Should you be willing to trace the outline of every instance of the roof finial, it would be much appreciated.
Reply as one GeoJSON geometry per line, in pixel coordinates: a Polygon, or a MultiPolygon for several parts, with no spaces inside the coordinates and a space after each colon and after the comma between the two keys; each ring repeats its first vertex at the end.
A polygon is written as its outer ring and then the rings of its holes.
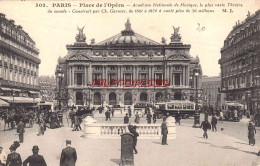
{"type": "Polygon", "coordinates": [[[127,17],[127,22],[125,24],[125,30],[131,31],[132,30],[131,27],[130,19],[128,18],[127,17]]]}

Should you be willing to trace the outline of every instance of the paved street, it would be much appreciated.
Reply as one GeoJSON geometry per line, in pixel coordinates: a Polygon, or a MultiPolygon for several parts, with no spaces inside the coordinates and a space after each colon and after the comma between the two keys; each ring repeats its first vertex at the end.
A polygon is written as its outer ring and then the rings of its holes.
{"type": "MultiPolygon", "coordinates": [[[[247,129],[245,121],[234,123],[229,122],[217,123],[219,124],[218,128],[223,127],[225,131],[209,132],[209,139],[207,140],[202,138],[203,130],[192,128],[193,118],[182,120],[181,126],[177,126],[177,138],[173,140],[168,141],[169,146],[163,146],[160,144],[160,140],[138,140],[137,147],[138,153],[135,157],[135,166],[156,166],[161,165],[166,166],[170,165],[199,166],[203,165],[208,166],[230,165],[241,166],[255,166],[260,165],[260,158],[255,154],[259,151],[259,146],[249,146],[247,142],[247,129]],[[235,133],[236,133],[241,134],[240,140],[235,133]],[[246,131],[237,132],[243,129],[246,131]]],[[[65,139],[72,139],[72,146],[77,149],[78,157],[77,166],[115,166],[119,164],[120,160],[120,150],[121,146],[120,139],[88,139],[81,137],[84,133],[81,131],[72,132],[66,123],[65,127],[57,129],[47,129],[47,130],[44,136],[37,136],[37,125],[33,128],[26,128],[25,142],[16,151],[21,154],[23,161],[29,155],[31,154],[31,149],[33,145],[39,145],[40,153],[45,157],[46,161],[49,166],[55,166],[59,165],[59,160],[61,151],[65,146],[65,139]]],[[[14,130],[0,133],[1,141],[0,143],[8,154],[8,148],[14,140],[18,140],[15,134],[14,136],[15,130],[14,130]]],[[[96,118],[99,123],[122,123],[122,117],[114,118],[107,122],[101,116],[96,118]]],[[[145,118],[141,118],[141,123],[146,123],[145,118]]],[[[157,123],[161,123],[160,119],[157,123]]]]}

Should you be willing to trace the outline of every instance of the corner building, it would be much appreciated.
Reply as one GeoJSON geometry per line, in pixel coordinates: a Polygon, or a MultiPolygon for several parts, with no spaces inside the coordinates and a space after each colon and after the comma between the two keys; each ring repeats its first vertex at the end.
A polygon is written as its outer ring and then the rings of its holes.
{"type": "Polygon", "coordinates": [[[259,91],[260,83],[259,74],[260,76],[260,41],[260,9],[253,14],[248,13],[247,18],[241,23],[238,21],[224,41],[224,45],[221,51],[221,59],[218,61],[221,66],[221,91],[226,94],[226,101],[235,101],[240,103],[244,105],[246,109],[250,110],[251,113],[254,113],[258,107],[260,107],[259,91]]]}
{"type": "Polygon", "coordinates": [[[190,99],[191,91],[195,89],[190,86],[194,85],[193,70],[196,67],[200,67],[198,58],[192,58],[189,53],[191,45],[186,45],[181,42],[181,37],[178,32],[180,28],[174,28],[174,34],[172,34],[170,43],[166,44],[164,37],[161,43],[156,42],[141,35],[133,32],[129,19],[125,24],[125,28],[122,32],[99,43],[95,44],[94,38],[89,45],[85,41],[86,37],[83,33],[83,29],[78,29],[79,33],[76,37],[76,42],[72,45],[67,45],[68,54],[63,58],[59,58],[58,63],[65,75],[62,85],[68,91],[69,97],[75,105],[122,105],[133,105],[137,103],[148,103],[152,104],[159,101],[174,99],[177,100],[190,99]],[[144,82],[148,80],[152,81],[153,86],[145,86],[144,82]],[[137,82],[144,81],[136,86],[131,85],[131,81],[137,82]],[[126,80],[119,82],[114,80],[126,80]],[[103,85],[98,85],[99,82],[103,85]],[[88,85],[90,82],[91,86],[88,85]]]}
{"type": "Polygon", "coordinates": [[[39,80],[39,64],[42,62],[39,58],[39,50],[35,46],[36,44],[28,34],[28,33],[23,30],[22,26],[18,25],[15,25],[15,21],[7,19],[4,14],[0,13],[0,99],[1,99],[10,103],[14,106],[29,105],[36,104],[35,98],[39,97],[38,96],[39,88],[38,78],[39,80]]]}

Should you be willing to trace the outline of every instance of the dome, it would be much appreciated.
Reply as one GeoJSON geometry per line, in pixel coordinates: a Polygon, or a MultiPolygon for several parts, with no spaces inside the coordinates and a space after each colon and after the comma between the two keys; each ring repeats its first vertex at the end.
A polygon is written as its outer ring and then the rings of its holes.
{"type": "Polygon", "coordinates": [[[124,45],[128,44],[145,45],[160,45],[160,43],[156,42],[141,35],[136,33],[131,29],[131,25],[129,19],[128,19],[125,25],[125,30],[124,30],[119,34],[116,35],[101,42],[96,45],[124,45]]]}

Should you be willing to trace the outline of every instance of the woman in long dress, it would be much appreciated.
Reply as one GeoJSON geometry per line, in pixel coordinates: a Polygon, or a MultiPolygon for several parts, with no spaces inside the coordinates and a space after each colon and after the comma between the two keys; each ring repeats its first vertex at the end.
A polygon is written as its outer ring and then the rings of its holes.
{"type": "Polygon", "coordinates": [[[254,145],[255,143],[255,137],[254,139],[256,131],[256,130],[254,125],[252,121],[250,121],[248,127],[248,133],[249,145],[252,145],[250,144],[254,145]]]}

